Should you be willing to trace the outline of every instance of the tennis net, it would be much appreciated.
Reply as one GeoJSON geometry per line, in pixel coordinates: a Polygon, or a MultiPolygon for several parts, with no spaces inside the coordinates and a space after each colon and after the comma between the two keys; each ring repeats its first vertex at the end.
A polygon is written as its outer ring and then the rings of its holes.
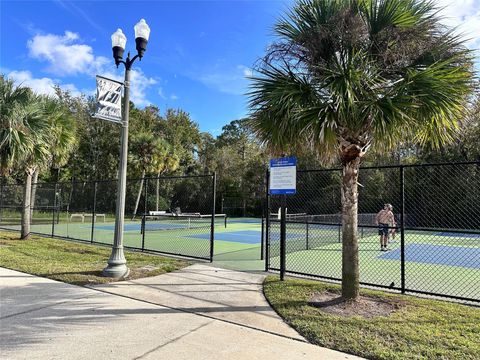
{"type": "MultiPolygon", "coordinates": [[[[308,220],[309,219],[309,215],[306,213],[290,213],[292,214],[287,213],[286,216],[286,221],[298,221],[303,222],[308,220]]],[[[272,213],[270,216],[271,220],[280,220],[281,218],[280,213],[276,214],[277,213],[272,213]]]]}
{"type": "MultiPolygon", "coordinates": [[[[141,232],[146,231],[163,231],[168,230],[191,229],[205,229],[207,232],[210,228],[212,223],[212,214],[188,213],[177,214],[173,213],[150,213],[142,215],[142,221],[141,232]]],[[[214,217],[216,223],[226,224],[226,214],[215,214],[214,217]]]]}

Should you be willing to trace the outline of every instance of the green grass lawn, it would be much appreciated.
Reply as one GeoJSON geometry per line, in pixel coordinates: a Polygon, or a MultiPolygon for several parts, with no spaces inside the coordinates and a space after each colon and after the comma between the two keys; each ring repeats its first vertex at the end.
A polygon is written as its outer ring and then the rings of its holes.
{"type": "MultiPolygon", "coordinates": [[[[81,285],[110,282],[114,279],[102,277],[101,273],[106,264],[112,248],[103,247],[32,235],[29,240],[18,240],[18,233],[0,232],[0,266],[11,269],[73,284],[81,285]]],[[[125,255],[130,272],[128,279],[132,279],[157,275],[177,270],[190,264],[186,261],[129,251],[125,251],[125,255]]]]}
{"type": "Polygon", "coordinates": [[[328,291],[340,294],[340,286],[315,281],[292,279],[286,279],[283,283],[275,276],[268,276],[264,284],[264,292],[268,300],[275,309],[286,321],[311,342],[318,345],[372,359],[462,359],[480,359],[480,309],[459,304],[392,294],[362,289],[360,294],[400,304],[398,309],[388,316],[379,316],[367,319],[359,317],[345,317],[326,313],[316,307],[307,304],[312,294],[328,291]]]}

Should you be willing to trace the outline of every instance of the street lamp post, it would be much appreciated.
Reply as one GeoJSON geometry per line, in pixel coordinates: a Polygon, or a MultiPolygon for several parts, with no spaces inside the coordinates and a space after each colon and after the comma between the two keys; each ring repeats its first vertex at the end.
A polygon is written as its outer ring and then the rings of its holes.
{"type": "Polygon", "coordinates": [[[124,62],[123,56],[127,38],[119,28],[111,37],[113,54],[117,68],[122,63],[125,67],[123,108],[122,121],[119,174],[117,189],[116,211],[115,224],[114,242],[111,255],[108,261],[108,265],[103,271],[104,276],[116,278],[126,277],[129,272],[123,250],[123,237],[126,187],[128,140],[129,104],[130,74],[131,67],[137,58],[141,59],[143,57],[149,37],[150,29],[143,18],[134,26],[137,55],[130,59],[130,52],[124,62]]]}

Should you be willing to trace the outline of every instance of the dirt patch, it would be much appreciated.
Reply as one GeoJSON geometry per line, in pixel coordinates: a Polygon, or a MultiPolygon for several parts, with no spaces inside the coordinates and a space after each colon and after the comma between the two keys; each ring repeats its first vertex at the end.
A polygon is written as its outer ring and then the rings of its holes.
{"type": "Polygon", "coordinates": [[[138,270],[139,270],[143,272],[149,272],[154,271],[159,269],[158,267],[151,265],[146,265],[142,267],[137,269],[138,270]]]}
{"type": "Polygon", "coordinates": [[[402,301],[398,300],[385,301],[374,297],[360,296],[356,302],[347,302],[342,299],[338,293],[326,292],[321,293],[315,293],[312,295],[308,304],[317,308],[324,312],[345,317],[359,316],[365,318],[371,318],[379,316],[387,316],[405,305],[402,301]]]}
{"type": "Polygon", "coordinates": [[[160,268],[152,265],[144,265],[146,266],[135,268],[130,268],[130,271],[128,275],[125,279],[126,280],[131,280],[144,277],[147,276],[152,276],[147,274],[149,274],[159,269],[160,268]]]}

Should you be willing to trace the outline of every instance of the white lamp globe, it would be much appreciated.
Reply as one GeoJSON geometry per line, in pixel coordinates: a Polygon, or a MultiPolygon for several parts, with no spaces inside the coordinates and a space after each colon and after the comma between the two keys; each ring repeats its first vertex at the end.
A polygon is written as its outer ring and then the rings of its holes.
{"type": "Polygon", "coordinates": [[[135,34],[135,39],[137,52],[140,59],[142,58],[146,49],[150,33],[150,29],[144,19],[142,19],[134,26],[135,34]]]}
{"type": "Polygon", "coordinates": [[[111,37],[112,43],[112,48],[115,47],[120,47],[121,49],[125,49],[126,44],[127,40],[126,36],[125,36],[120,28],[113,33],[111,37]]]}
{"type": "Polygon", "coordinates": [[[144,19],[141,19],[134,27],[135,34],[135,38],[142,38],[148,41],[150,33],[150,29],[148,25],[144,19]]]}

